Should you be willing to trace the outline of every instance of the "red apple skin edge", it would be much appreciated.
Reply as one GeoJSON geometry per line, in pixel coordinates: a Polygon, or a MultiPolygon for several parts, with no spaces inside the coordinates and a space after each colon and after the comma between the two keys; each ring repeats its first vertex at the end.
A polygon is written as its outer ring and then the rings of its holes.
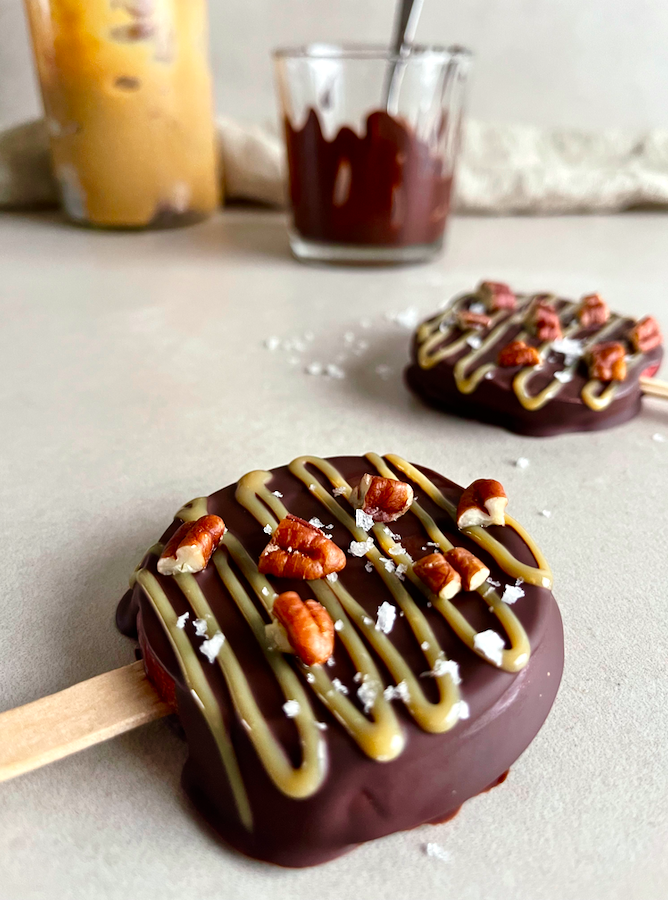
{"type": "Polygon", "coordinates": [[[153,653],[146,638],[141,613],[137,617],[137,628],[139,645],[142,653],[144,666],[147,677],[155,688],[159,696],[173,711],[177,713],[177,706],[175,682],[153,653]]]}

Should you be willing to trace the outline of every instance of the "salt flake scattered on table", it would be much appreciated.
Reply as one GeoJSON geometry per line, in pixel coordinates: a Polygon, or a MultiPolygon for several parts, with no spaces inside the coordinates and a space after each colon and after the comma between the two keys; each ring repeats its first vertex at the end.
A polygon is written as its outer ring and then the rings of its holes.
{"type": "Polygon", "coordinates": [[[546,518],[550,518],[552,514],[550,510],[545,509],[541,511],[541,515],[546,518]]]}
{"type": "Polygon", "coordinates": [[[339,366],[335,364],[328,364],[326,367],[326,375],[331,378],[338,379],[342,379],[345,377],[345,373],[343,369],[339,366]]]}
{"type": "Polygon", "coordinates": [[[305,368],[305,372],[309,375],[318,376],[323,374],[323,367],[321,363],[317,362],[313,362],[308,364],[305,368]]]}
{"type": "Polygon", "coordinates": [[[474,648],[480,651],[484,656],[497,665],[501,665],[504,646],[504,640],[498,633],[493,630],[485,630],[487,631],[477,633],[474,638],[474,648]]]}
{"type": "Polygon", "coordinates": [[[424,845],[425,852],[427,856],[437,859],[442,862],[450,862],[451,858],[451,854],[444,848],[439,843],[429,842],[424,845]]]}
{"type": "Polygon", "coordinates": [[[372,538],[369,538],[365,541],[351,541],[348,552],[353,556],[358,557],[362,557],[374,547],[374,543],[372,538]]]}
{"type": "Polygon", "coordinates": [[[374,523],[373,517],[365,512],[361,509],[355,509],[355,515],[356,525],[363,530],[367,532],[370,530],[374,523]]]}
{"type": "Polygon", "coordinates": [[[654,433],[652,436],[652,440],[656,441],[654,442],[662,443],[666,440],[665,436],[659,433],[654,433]]]}
{"type": "Polygon", "coordinates": [[[376,366],[375,371],[376,373],[381,379],[386,380],[391,376],[392,370],[390,366],[386,364],[380,364],[376,366]]]}
{"type": "Polygon", "coordinates": [[[213,663],[217,656],[225,641],[225,637],[221,632],[217,632],[209,639],[204,641],[199,648],[201,653],[207,657],[210,663],[213,663]]]}
{"type": "Polygon", "coordinates": [[[393,627],[396,617],[396,607],[385,600],[379,607],[377,613],[376,630],[381,631],[385,634],[389,634],[393,627]]]}
{"type": "Polygon", "coordinates": [[[190,613],[186,612],[177,618],[176,623],[176,627],[179,629],[185,629],[185,624],[189,617],[190,613]]]}
{"type": "Polygon", "coordinates": [[[413,307],[409,307],[397,313],[387,312],[385,317],[390,321],[406,329],[411,330],[415,328],[419,320],[419,312],[417,308],[413,307]]]}
{"type": "Polygon", "coordinates": [[[515,467],[522,469],[526,469],[530,464],[529,460],[524,457],[519,457],[515,462],[515,467]]]}
{"type": "Polygon", "coordinates": [[[283,705],[283,710],[285,714],[288,718],[294,718],[299,715],[300,711],[300,705],[298,701],[294,700],[287,700],[283,705]]]}
{"type": "Polygon", "coordinates": [[[265,348],[272,352],[276,351],[280,347],[281,341],[277,336],[271,336],[264,340],[264,344],[265,348]]]}

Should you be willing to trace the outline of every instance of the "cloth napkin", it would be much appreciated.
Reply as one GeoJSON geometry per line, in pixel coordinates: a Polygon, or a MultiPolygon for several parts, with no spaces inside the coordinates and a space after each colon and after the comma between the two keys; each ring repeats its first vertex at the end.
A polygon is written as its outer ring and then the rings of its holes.
{"type": "MultiPolygon", "coordinates": [[[[653,130],[640,135],[614,131],[595,134],[573,129],[546,130],[522,125],[499,125],[470,121],[465,126],[456,182],[455,208],[458,212],[481,214],[553,214],[620,211],[634,207],[668,207],[668,131],[653,130]]],[[[230,200],[252,201],[282,207],[286,198],[284,153],[282,140],[268,129],[224,118],[217,119],[219,152],[222,164],[225,196],[230,200]]],[[[0,209],[27,209],[58,205],[57,190],[50,164],[47,129],[43,120],[17,126],[0,134],[0,209]]]]}

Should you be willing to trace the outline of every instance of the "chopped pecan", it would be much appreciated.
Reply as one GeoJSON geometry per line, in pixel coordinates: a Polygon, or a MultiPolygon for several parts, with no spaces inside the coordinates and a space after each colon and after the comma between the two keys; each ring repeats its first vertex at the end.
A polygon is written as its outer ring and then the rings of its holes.
{"type": "Polygon", "coordinates": [[[636,352],[646,353],[658,346],[662,344],[662,336],[658,324],[654,318],[650,316],[646,316],[635,324],[629,334],[629,339],[633,347],[636,352]]]}
{"type": "Polygon", "coordinates": [[[486,304],[488,309],[493,312],[503,309],[511,311],[515,309],[517,304],[516,296],[507,284],[489,281],[483,281],[478,288],[478,292],[481,296],[486,304]]]}
{"type": "Polygon", "coordinates": [[[205,569],[218,546],[226,530],[223,520],[216,515],[206,515],[193,522],[184,522],[172,536],[163,550],[157,564],[157,569],[160,574],[171,575],[178,573],[195,573],[205,569]]]}
{"type": "Polygon", "coordinates": [[[528,320],[528,324],[534,331],[539,340],[543,342],[551,341],[560,339],[563,335],[559,316],[554,306],[545,300],[537,299],[533,304],[529,313],[528,320]]]}
{"type": "Polygon", "coordinates": [[[577,315],[582,326],[586,328],[594,326],[601,326],[607,322],[610,314],[608,306],[598,292],[594,294],[583,297],[577,315]]]}
{"type": "Polygon", "coordinates": [[[627,373],[625,347],[620,342],[603,342],[593,346],[588,355],[589,371],[590,377],[603,381],[625,381],[627,373]]]}
{"type": "Polygon", "coordinates": [[[289,642],[296,655],[308,666],[326,663],[333,653],[335,632],[333,621],[326,609],[319,603],[312,599],[303,601],[296,592],[290,591],[281,594],[275,599],[272,611],[285,630],[289,642]]]}
{"type": "Polygon", "coordinates": [[[343,569],[347,563],[344,552],[319,529],[302,519],[288,514],[279,524],[259,559],[259,571],[264,574],[268,574],[284,578],[292,578],[302,580],[316,580],[343,569]]]}
{"type": "Polygon", "coordinates": [[[461,576],[445,558],[442,553],[431,553],[414,563],[414,572],[430,590],[442,599],[449,600],[461,590],[461,576]]]}
{"type": "Polygon", "coordinates": [[[476,526],[505,525],[505,511],[508,501],[507,496],[502,485],[497,480],[479,479],[470,484],[462,494],[457,509],[457,525],[460,530],[476,526]]]}
{"type": "Polygon", "coordinates": [[[393,479],[365,474],[358,485],[351,494],[350,501],[353,507],[361,510],[377,522],[387,523],[395,521],[407,512],[413,502],[414,494],[413,488],[409,484],[393,479]]]}
{"type": "Polygon", "coordinates": [[[458,547],[447,551],[444,555],[446,560],[459,574],[461,578],[463,590],[468,591],[475,590],[483,584],[490,575],[490,571],[474,554],[462,547],[458,547]]]}
{"type": "Polygon", "coordinates": [[[516,340],[511,342],[502,348],[498,356],[498,365],[502,367],[529,366],[533,366],[538,365],[541,361],[541,357],[538,351],[535,347],[528,345],[523,340],[516,340]]]}
{"type": "Polygon", "coordinates": [[[469,329],[473,328],[478,329],[487,329],[491,324],[491,318],[483,313],[478,313],[467,310],[461,310],[458,314],[458,324],[463,329],[469,329]]]}

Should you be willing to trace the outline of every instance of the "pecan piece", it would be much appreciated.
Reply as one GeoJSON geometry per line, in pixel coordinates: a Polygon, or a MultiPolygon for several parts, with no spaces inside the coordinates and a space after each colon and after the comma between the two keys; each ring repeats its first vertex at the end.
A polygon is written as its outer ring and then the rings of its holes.
{"type": "Polygon", "coordinates": [[[646,353],[658,346],[662,344],[662,336],[658,324],[654,318],[650,316],[646,316],[635,324],[629,334],[629,339],[633,347],[636,352],[646,353]]]}
{"type": "Polygon", "coordinates": [[[447,551],[444,555],[446,560],[459,574],[461,578],[463,590],[468,591],[475,590],[483,584],[490,575],[490,571],[474,554],[462,547],[458,547],[447,551]]]}
{"type": "Polygon", "coordinates": [[[278,577],[305,580],[316,580],[343,569],[347,563],[344,552],[319,529],[302,519],[289,514],[279,524],[261,555],[259,561],[259,571],[264,574],[269,574],[278,577]]]}
{"type": "Polygon", "coordinates": [[[457,525],[459,529],[466,529],[474,526],[505,525],[505,509],[508,503],[508,499],[503,487],[498,481],[487,479],[478,479],[466,488],[460,498],[457,509],[457,525]]]}
{"type": "Polygon", "coordinates": [[[415,562],[413,569],[415,573],[430,590],[442,599],[449,600],[461,590],[461,576],[445,558],[442,553],[432,553],[415,562]]]}
{"type": "Polygon", "coordinates": [[[157,571],[163,575],[172,575],[178,573],[195,573],[205,569],[224,535],[226,528],[222,519],[214,515],[206,515],[192,522],[184,522],[172,536],[163,550],[157,564],[157,571]]]}
{"type": "Polygon", "coordinates": [[[469,310],[461,310],[458,314],[458,323],[462,330],[475,328],[476,329],[487,329],[491,324],[491,318],[485,314],[473,312],[469,310]]]}
{"type": "Polygon", "coordinates": [[[326,609],[319,603],[312,599],[303,601],[296,592],[290,591],[281,594],[275,599],[272,611],[284,629],[291,647],[304,664],[309,666],[326,663],[333,653],[335,632],[333,621],[326,609]]]}
{"type": "Polygon", "coordinates": [[[511,342],[502,348],[498,356],[498,365],[502,367],[529,366],[533,366],[538,365],[541,361],[541,357],[538,351],[535,347],[528,345],[523,340],[517,340],[511,342]]]}
{"type": "Polygon", "coordinates": [[[583,297],[577,314],[581,325],[585,328],[595,326],[601,326],[607,322],[610,314],[608,306],[598,292],[594,294],[583,297]]]}
{"type": "Polygon", "coordinates": [[[627,372],[625,349],[620,342],[603,342],[593,346],[588,355],[589,371],[590,377],[603,381],[625,381],[627,372]]]}
{"type": "Polygon", "coordinates": [[[393,479],[365,474],[358,485],[351,494],[350,501],[353,507],[361,510],[368,515],[376,522],[388,523],[395,521],[407,512],[413,502],[414,494],[413,488],[409,484],[393,479]]]}
{"type": "Polygon", "coordinates": [[[540,341],[544,342],[562,339],[563,335],[559,316],[554,306],[545,300],[540,299],[535,301],[529,313],[528,324],[533,330],[540,341]]]}
{"type": "Polygon", "coordinates": [[[489,281],[483,281],[478,288],[478,293],[483,299],[490,311],[494,312],[502,309],[511,311],[515,309],[517,304],[516,296],[507,284],[489,281]]]}

